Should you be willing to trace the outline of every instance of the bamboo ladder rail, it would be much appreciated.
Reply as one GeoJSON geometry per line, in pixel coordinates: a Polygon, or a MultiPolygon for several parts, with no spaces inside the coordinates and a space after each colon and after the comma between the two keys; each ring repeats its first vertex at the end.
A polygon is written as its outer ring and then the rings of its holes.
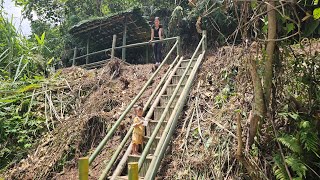
{"type": "MultiPolygon", "coordinates": [[[[121,142],[117,149],[114,153],[103,172],[100,176],[99,179],[104,179],[107,175],[113,164],[117,158],[121,151],[123,147],[124,147],[133,131],[133,127],[130,127],[129,131],[127,133],[124,138],[121,142]]],[[[164,82],[169,74],[174,65],[177,61],[179,57],[180,56],[177,56],[173,63],[169,66],[169,68],[166,73],[162,78],[161,80],[152,94],[148,99],[147,103],[144,106],[144,111],[145,111],[155,96],[157,92],[162,86],[164,82]]],[[[165,59],[167,59],[168,58],[170,54],[169,53],[165,59]]]]}
{"type": "Polygon", "coordinates": [[[168,59],[168,58],[173,51],[176,46],[178,45],[178,41],[176,41],[176,42],[172,48],[169,52],[167,56],[163,61],[158,68],[149,79],[142,89],[141,89],[139,93],[128,106],[126,109],[115,123],[109,131],[103,140],[101,141],[96,149],[90,157],[89,160],[89,165],[90,165],[100,152],[107,142],[111,137],[114,133],[116,129],[127,114],[131,109],[136,102],[141,96],[147,88],[151,83],[162,67],[166,62],[168,59]]]}
{"type": "MultiPolygon", "coordinates": [[[[175,89],[173,93],[170,98],[170,99],[163,112],[155,128],[146,145],[142,153],[138,163],[139,165],[139,170],[141,169],[144,161],[155,138],[164,120],[165,119],[171,105],[174,100],[184,79],[188,71],[191,66],[192,62],[195,57],[197,52],[200,48],[205,38],[205,35],[203,35],[195,51],[188,64],[175,89]]],[[[159,95],[158,97],[160,98],[159,95]]],[[[178,101],[177,104],[179,103],[178,101]]],[[[175,112],[174,110],[173,112],[175,112]]]]}
{"type": "MultiPolygon", "coordinates": [[[[149,166],[145,179],[154,179],[161,162],[161,160],[169,143],[176,126],[180,113],[172,113],[169,119],[165,129],[160,139],[157,147],[154,153],[154,156],[149,166]]],[[[184,88],[182,93],[177,102],[181,103],[177,103],[173,111],[174,112],[181,112],[185,103],[186,99],[186,95],[187,96],[193,81],[195,77],[195,75],[202,60],[205,52],[203,52],[199,57],[187,81],[185,88],[184,88]]]]}
{"type": "MultiPolygon", "coordinates": [[[[191,63],[193,59],[196,55],[199,50],[201,45],[202,45],[202,52],[199,56],[194,67],[191,72],[191,73],[181,94],[176,104],[172,114],[171,115],[159,141],[156,149],[154,153],[154,156],[149,166],[145,179],[154,179],[161,162],[161,160],[163,156],[176,126],[179,115],[182,110],[186,100],[186,98],[194,80],[197,71],[203,58],[206,51],[206,33],[204,30],[203,35],[203,36],[199,43],[199,44],[194,53],[188,65],[191,65],[191,63]]],[[[184,74],[186,74],[188,70],[186,69],[184,74]]],[[[178,89],[178,86],[175,88],[178,89]]]]}
{"type": "MultiPolygon", "coordinates": [[[[180,64],[183,58],[180,58],[180,61],[175,65],[173,70],[170,72],[168,71],[170,74],[166,82],[162,87],[162,88],[157,97],[150,108],[145,118],[145,119],[149,120],[153,113],[154,109],[159,102],[160,100],[161,95],[165,92],[166,88],[169,84],[172,77],[176,71],[180,64]]],[[[119,169],[118,170],[118,166],[115,172],[113,174],[111,179],[115,179],[121,172],[122,168],[121,170],[120,168],[127,162],[125,160],[121,160],[123,163],[121,166],[119,162],[119,169]]],[[[126,157],[125,157],[123,158],[128,158],[126,157]]]]}

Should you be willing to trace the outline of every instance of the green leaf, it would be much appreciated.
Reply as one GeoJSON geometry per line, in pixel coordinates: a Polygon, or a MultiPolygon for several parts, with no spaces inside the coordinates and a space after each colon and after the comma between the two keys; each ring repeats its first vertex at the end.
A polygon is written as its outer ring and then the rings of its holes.
{"type": "Polygon", "coordinates": [[[31,84],[29,85],[19,89],[17,92],[22,93],[24,92],[33,90],[42,87],[38,84],[31,84]]]}
{"type": "Polygon", "coordinates": [[[287,34],[294,30],[295,28],[294,24],[292,23],[287,23],[286,26],[287,34]]]}
{"type": "Polygon", "coordinates": [[[301,148],[299,144],[298,139],[290,135],[285,135],[276,139],[282,144],[288,148],[292,151],[297,153],[301,153],[301,148]]]}
{"type": "Polygon", "coordinates": [[[316,20],[320,18],[320,7],[315,9],[314,8],[313,15],[314,19],[316,19],[316,20]]]}
{"type": "Polygon", "coordinates": [[[307,167],[304,165],[302,161],[292,156],[287,156],[285,159],[285,161],[291,168],[299,177],[301,179],[306,176],[307,167]]]}
{"type": "Polygon", "coordinates": [[[320,0],[314,0],[314,5],[318,5],[319,1],[320,0]]]}
{"type": "Polygon", "coordinates": [[[303,32],[304,36],[309,36],[316,30],[319,25],[320,21],[312,19],[313,18],[311,18],[307,20],[306,23],[306,27],[305,27],[303,32]]]}
{"type": "Polygon", "coordinates": [[[50,65],[54,59],[54,57],[50,59],[47,63],[47,65],[50,65]]]}

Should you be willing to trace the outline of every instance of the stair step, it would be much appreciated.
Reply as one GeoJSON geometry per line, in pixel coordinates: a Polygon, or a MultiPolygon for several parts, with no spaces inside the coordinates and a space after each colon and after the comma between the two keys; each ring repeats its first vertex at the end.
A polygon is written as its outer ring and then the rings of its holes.
{"type": "MultiPolygon", "coordinates": [[[[155,107],[154,112],[154,120],[159,120],[161,117],[164,111],[165,107],[155,107]]],[[[169,108],[164,120],[168,120],[170,117],[171,113],[172,113],[174,108],[172,107],[169,108]]]]}
{"type": "MultiPolygon", "coordinates": [[[[153,156],[149,155],[148,155],[145,160],[139,172],[139,176],[144,177],[147,171],[152,160],[153,156]]],[[[142,155],[129,155],[128,158],[128,163],[133,162],[138,162],[141,156],[142,155]]]]}
{"type": "MultiPolygon", "coordinates": [[[[186,68],[184,67],[178,67],[175,73],[178,75],[183,75],[184,71],[185,73],[186,68]]],[[[190,75],[193,68],[192,67],[188,69],[187,75],[190,75]]]]}
{"type": "MultiPolygon", "coordinates": [[[[171,84],[167,86],[166,91],[167,95],[172,95],[175,90],[175,89],[177,86],[177,84],[171,84]]],[[[179,89],[177,94],[180,95],[182,93],[184,86],[185,85],[181,85],[179,89]]]]}
{"type": "MultiPolygon", "coordinates": [[[[172,84],[178,84],[180,79],[182,76],[180,75],[173,75],[172,78],[172,84]]],[[[189,77],[188,73],[184,78],[182,82],[182,85],[185,85],[187,80],[189,77]]]]}
{"type": "MultiPolygon", "coordinates": [[[[155,151],[160,139],[160,137],[155,137],[155,138],[152,143],[149,149],[149,153],[148,151],[149,154],[154,154],[155,151]]],[[[144,143],[143,148],[145,147],[150,138],[150,136],[144,136],[144,143]]],[[[166,126],[163,126],[163,131],[165,127],[166,126]]]]}
{"type": "MultiPolygon", "coordinates": [[[[147,136],[151,136],[154,130],[158,123],[158,121],[152,120],[151,119],[148,123],[148,124],[146,128],[146,132],[147,136]]],[[[161,126],[160,127],[159,132],[158,130],[157,136],[161,136],[161,135],[163,132],[165,128],[165,126],[167,122],[168,121],[163,121],[161,126]]]]}
{"type": "MultiPolygon", "coordinates": [[[[180,66],[181,67],[187,67],[188,63],[189,65],[190,59],[187,60],[182,60],[180,66]]],[[[194,66],[196,62],[196,60],[193,60],[191,64],[191,67],[195,67],[194,66]]]]}
{"type": "MultiPolygon", "coordinates": [[[[127,176],[119,176],[114,179],[118,180],[127,180],[130,178],[127,176]]],[[[139,180],[143,180],[145,178],[143,177],[139,177],[139,180]]],[[[108,178],[111,179],[111,177],[108,178]]]]}
{"type": "MultiPolygon", "coordinates": [[[[164,107],[167,105],[171,97],[171,95],[162,95],[160,99],[160,105],[164,107]]],[[[173,108],[174,106],[172,105],[175,105],[178,100],[180,95],[178,94],[177,94],[174,99],[171,105],[173,108]]]]}

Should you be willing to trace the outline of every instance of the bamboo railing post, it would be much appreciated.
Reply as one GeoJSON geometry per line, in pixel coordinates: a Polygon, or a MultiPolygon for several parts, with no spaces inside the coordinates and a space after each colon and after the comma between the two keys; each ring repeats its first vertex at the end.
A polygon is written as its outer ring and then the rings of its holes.
{"type": "Polygon", "coordinates": [[[88,180],[89,176],[89,161],[88,157],[82,157],[84,158],[79,158],[79,180],[88,180]]]}
{"type": "Polygon", "coordinates": [[[149,63],[149,45],[147,45],[146,48],[146,63],[149,63]]]}
{"type": "Polygon", "coordinates": [[[72,62],[72,66],[75,66],[75,60],[77,51],[77,47],[75,47],[74,50],[73,58],[72,62]]]}
{"type": "MultiPolygon", "coordinates": [[[[126,45],[127,31],[127,16],[125,16],[124,28],[123,33],[123,44],[121,45],[125,46],[126,45]]],[[[126,48],[124,48],[126,47],[122,48],[122,60],[125,61],[126,57],[126,48]]]]}
{"type": "Polygon", "coordinates": [[[87,46],[86,51],[87,49],[86,58],[86,64],[89,64],[89,37],[87,40],[87,46]]]}
{"type": "Polygon", "coordinates": [[[181,39],[179,35],[177,38],[178,43],[177,48],[177,56],[181,56],[181,39]]]}
{"type": "Polygon", "coordinates": [[[207,31],[205,30],[202,31],[202,37],[203,35],[204,39],[202,43],[202,51],[205,51],[207,48],[207,31]]]}
{"type": "Polygon", "coordinates": [[[128,163],[128,179],[131,180],[137,180],[139,179],[138,172],[138,163],[136,162],[130,162],[132,163],[128,163]]]}
{"type": "Polygon", "coordinates": [[[115,51],[116,41],[116,35],[113,35],[112,47],[111,56],[112,61],[114,58],[115,51]]]}

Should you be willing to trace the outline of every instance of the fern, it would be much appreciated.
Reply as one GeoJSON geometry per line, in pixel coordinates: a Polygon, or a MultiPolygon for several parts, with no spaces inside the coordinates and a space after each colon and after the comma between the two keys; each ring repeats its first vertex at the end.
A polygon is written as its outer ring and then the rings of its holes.
{"type": "Polygon", "coordinates": [[[317,152],[319,148],[319,141],[320,141],[316,133],[311,130],[310,122],[308,121],[302,121],[300,124],[301,131],[300,132],[300,139],[304,146],[304,149],[311,151],[319,157],[319,154],[318,156],[317,152]]]}
{"type": "Polygon", "coordinates": [[[301,160],[293,156],[287,156],[285,159],[285,161],[292,170],[298,175],[298,179],[303,179],[301,178],[306,177],[306,174],[307,168],[301,160]]]}
{"type": "Polygon", "coordinates": [[[274,157],[274,161],[275,163],[273,167],[273,171],[276,177],[276,179],[281,180],[289,180],[289,177],[287,173],[284,165],[280,155],[278,154],[277,153],[274,157]]]}
{"type": "Polygon", "coordinates": [[[298,139],[291,135],[287,135],[287,134],[281,137],[278,137],[277,140],[282,144],[288,148],[292,151],[296,153],[301,153],[301,147],[300,147],[298,139]]]}

